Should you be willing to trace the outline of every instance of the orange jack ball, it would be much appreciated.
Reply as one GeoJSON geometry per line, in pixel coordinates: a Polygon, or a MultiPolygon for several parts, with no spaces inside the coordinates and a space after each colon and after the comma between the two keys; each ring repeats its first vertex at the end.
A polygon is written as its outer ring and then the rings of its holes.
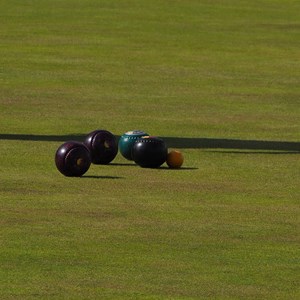
{"type": "Polygon", "coordinates": [[[169,152],[167,156],[167,161],[166,159],[167,165],[171,168],[180,168],[182,166],[184,159],[184,158],[181,152],[177,150],[173,150],[169,152]]]}

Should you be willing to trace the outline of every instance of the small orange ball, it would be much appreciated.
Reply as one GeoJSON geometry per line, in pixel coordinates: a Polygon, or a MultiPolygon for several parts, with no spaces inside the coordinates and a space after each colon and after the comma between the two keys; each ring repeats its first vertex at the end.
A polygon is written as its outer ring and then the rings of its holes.
{"type": "Polygon", "coordinates": [[[167,165],[171,168],[180,168],[182,166],[184,159],[184,158],[181,152],[177,150],[172,150],[168,153],[167,157],[167,161],[166,159],[167,165]]]}

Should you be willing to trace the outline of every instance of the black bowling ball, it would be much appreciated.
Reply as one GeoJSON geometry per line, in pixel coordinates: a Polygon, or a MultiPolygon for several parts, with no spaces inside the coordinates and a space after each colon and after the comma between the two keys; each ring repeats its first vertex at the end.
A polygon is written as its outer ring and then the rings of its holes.
{"type": "Polygon", "coordinates": [[[161,139],[157,137],[153,137],[147,136],[148,137],[143,137],[137,140],[134,144],[132,150],[132,156],[135,163],[142,167],[147,168],[157,168],[161,166],[166,160],[168,151],[165,142],[161,139]]]}

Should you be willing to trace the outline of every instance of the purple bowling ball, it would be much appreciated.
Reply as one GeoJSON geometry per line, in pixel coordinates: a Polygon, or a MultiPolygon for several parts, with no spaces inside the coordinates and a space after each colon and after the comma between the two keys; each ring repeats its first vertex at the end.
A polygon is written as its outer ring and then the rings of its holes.
{"type": "Polygon", "coordinates": [[[89,133],[84,142],[91,154],[92,163],[97,164],[109,164],[116,156],[118,152],[118,145],[116,137],[110,132],[106,130],[96,130],[90,133],[89,133]]]}
{"type": "Polygon", "coordinates": [[[68,176],[79,177],[86,173],[89,168],[91,164],[91,158],[90,153],[87,147],[82,143],[74,141],[68,141],[61,145],[57,150],[55,156],[55,163],[57,168],[63,175],[68,176]]]}

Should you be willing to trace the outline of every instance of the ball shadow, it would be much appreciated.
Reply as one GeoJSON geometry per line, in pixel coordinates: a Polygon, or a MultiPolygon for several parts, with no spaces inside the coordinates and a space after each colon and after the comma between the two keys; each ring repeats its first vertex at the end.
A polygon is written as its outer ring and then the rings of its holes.
{"type": "Polygon", "coordinates": [[[196,170],[199,168],[195,167],[184,167],[176,168],[172,168],[165,166],[160,166],[162,167],[157,168],[163,170],[175,171],[179,171],[192,170],[196,170]]]}
{"type": "Polygon", "coordinates": [[[86,176],[82,176],[81,178],[86,179],[124,179],[124,177],[116,176],[105,176],[89,175],[84,175],[86,176]]]}
{"type": "Polygon", "coordinates": [[[111,163],[108,165],[113,166],[124,166],[128,167],[129,166],[136,167],[137,165],[133,163],[111,163]]]}

